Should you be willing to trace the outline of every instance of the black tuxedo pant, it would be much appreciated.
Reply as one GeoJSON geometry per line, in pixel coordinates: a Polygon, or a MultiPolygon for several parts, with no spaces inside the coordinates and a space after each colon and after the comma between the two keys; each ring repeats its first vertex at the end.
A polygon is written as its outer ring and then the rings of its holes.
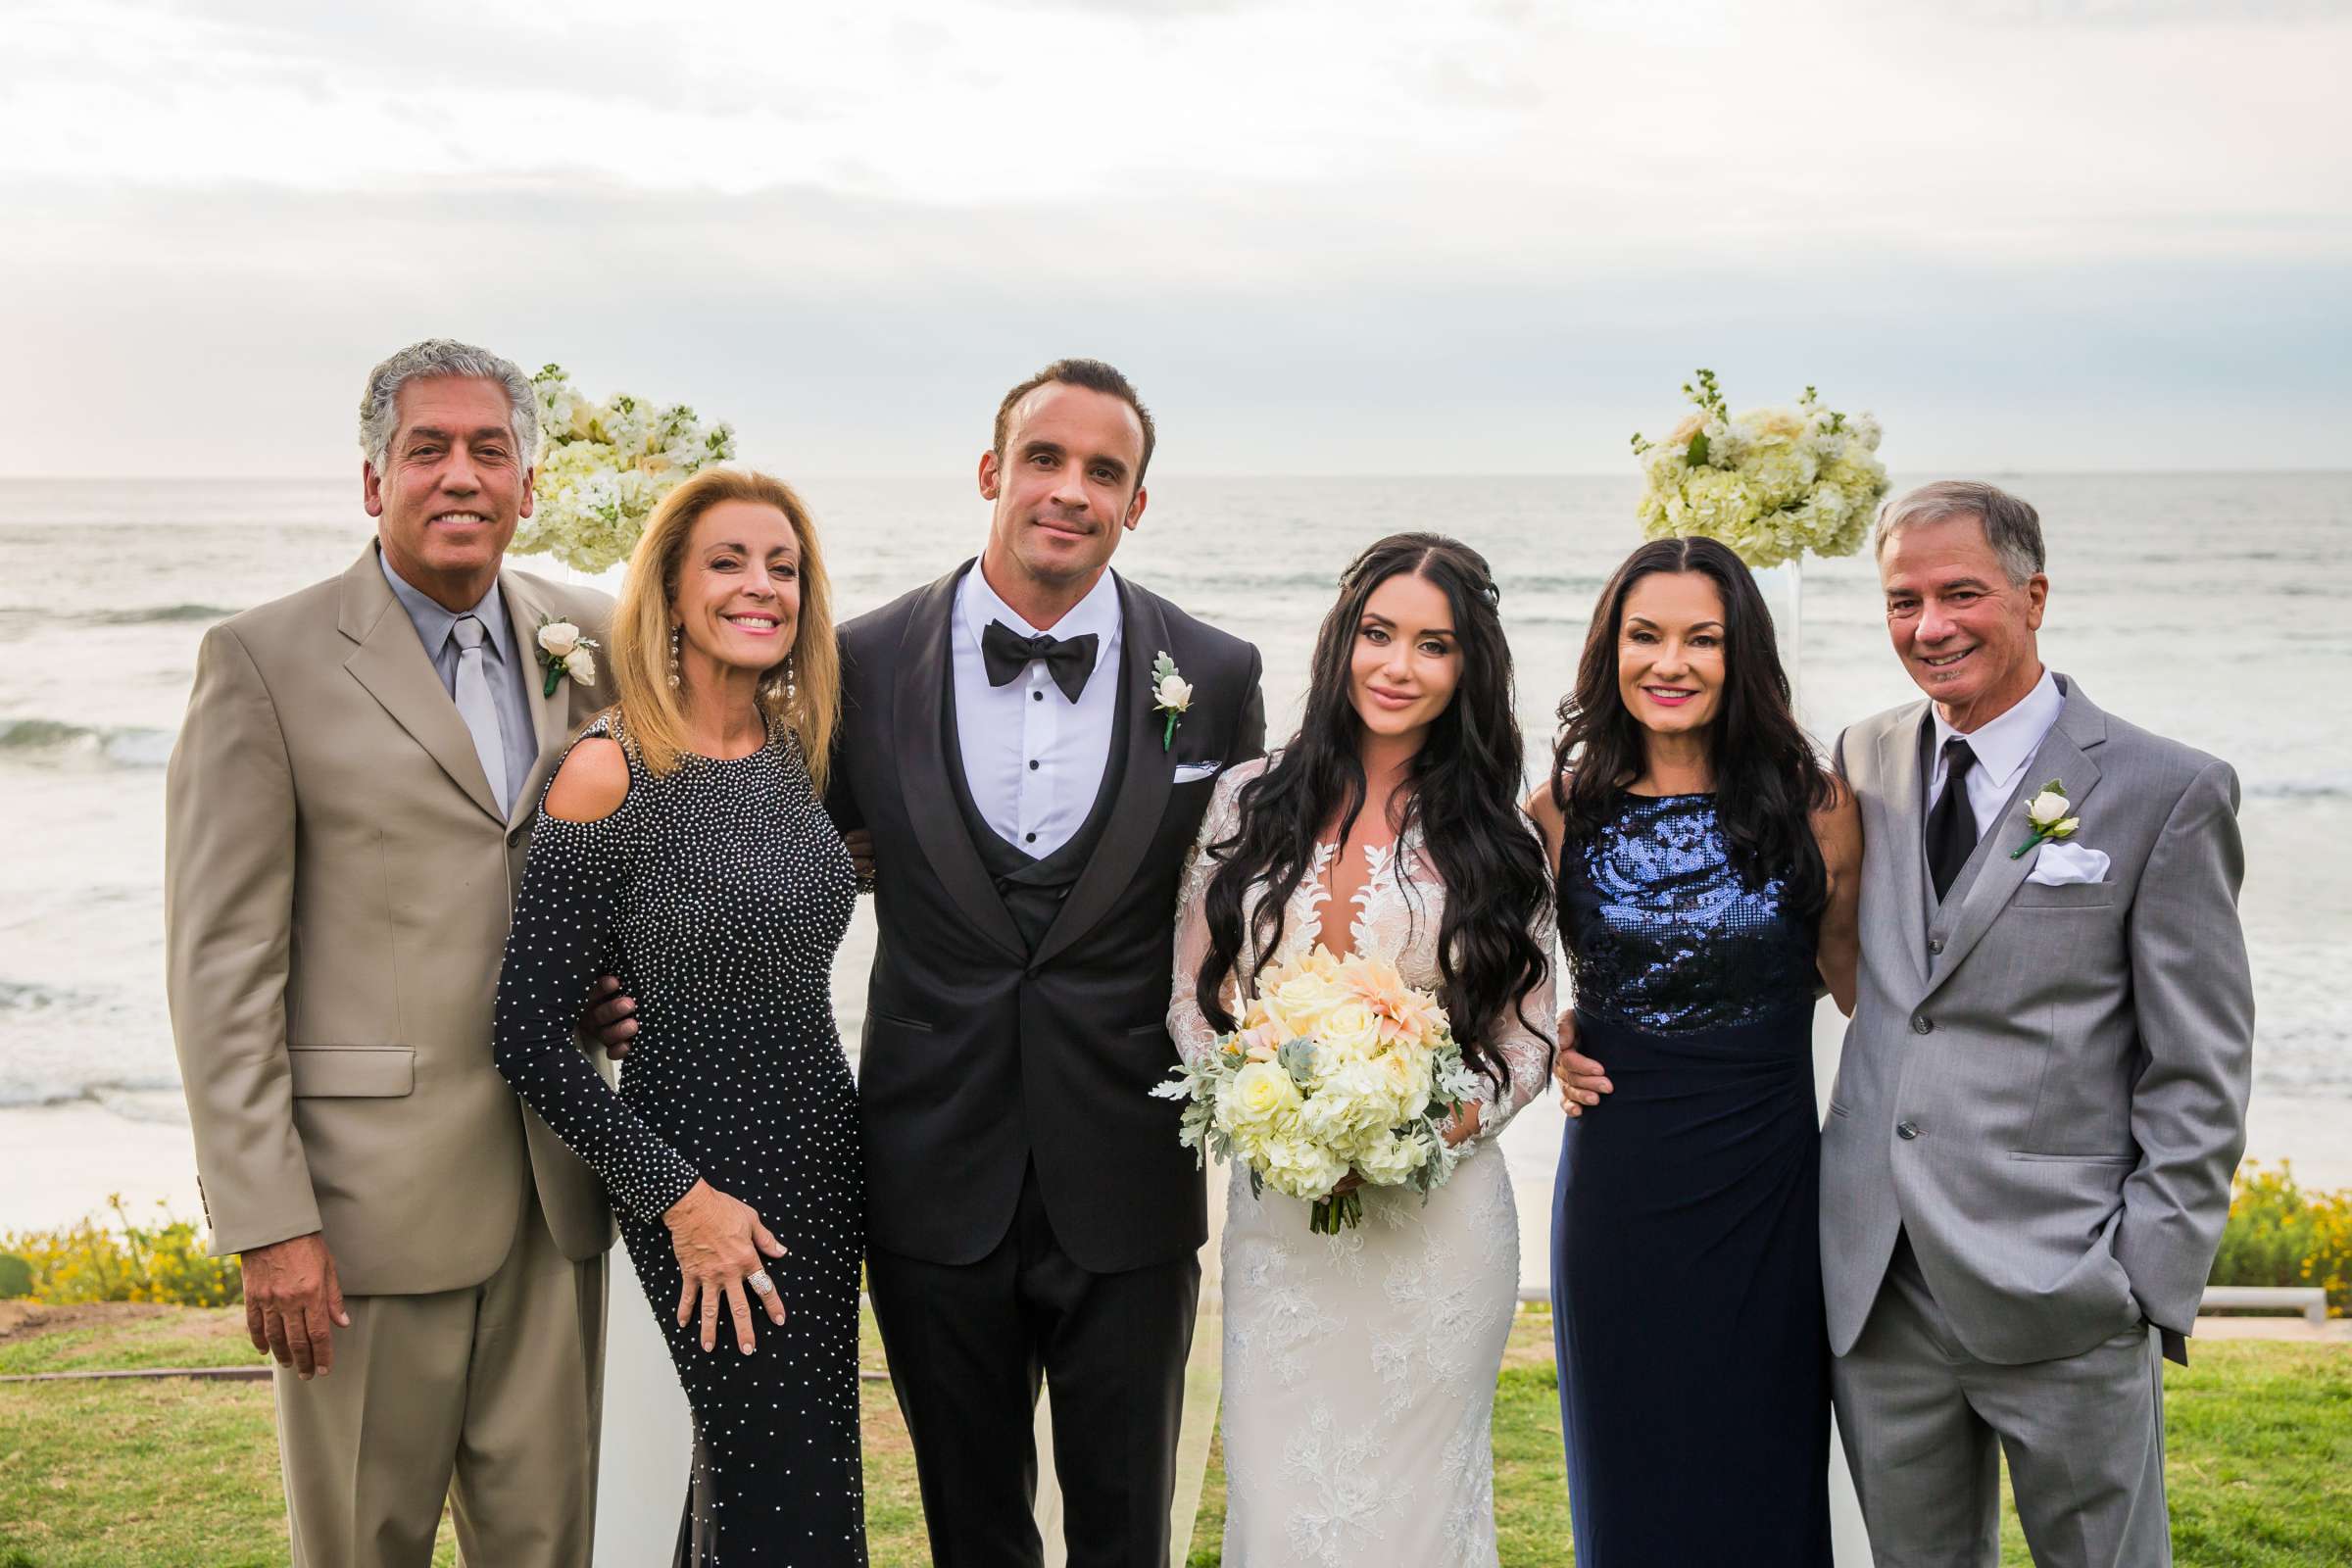
{"type": "Polygon", "coordinates": [[[947,1265],[869,1250],[868,1286],[898,1399],[910,1435],[936,1568],[1041,1568],[1045,1552],[1033,1516],[1037,1475],[1033,1413],[1042,1376],[1051,1386],[1054,1467],[1063,1496],[1064,1534],[1069,1568],[1162,1568],[1169,1562],[1169,1524],[1184,1379],[1200,1281],[1196,1257],[1113,1274],[1089,1272],[1068,1256],[1053,1233],[1033,1166],[1026,1175],[1014,1221],[994,1251],[970,1264],[947,1265]]]}

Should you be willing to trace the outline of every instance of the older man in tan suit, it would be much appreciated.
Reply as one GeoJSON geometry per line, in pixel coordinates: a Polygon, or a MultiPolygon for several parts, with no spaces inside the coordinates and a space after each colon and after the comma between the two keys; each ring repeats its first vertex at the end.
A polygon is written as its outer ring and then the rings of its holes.
{"type": "Polygon", "coordinates": [[[374,369],[363,405],[364,491],[379,535],[344,574],[226,620],[207,636],[168,781],[167,927],[172,1021],[217,1250],[241,1254],[253,1339],[275,1355],[278,1420],[294,1562],[335,1568],[427,1563],[446,1496],[466,1561],[505,1568],[586,1564],[591,1547],[610,1216],[599,1183],[510,1092],[491,1060],[492,1008],[512,899],[540,787],[572,730],[606,701],[603,690],[538,661],[537,629],[555,619],[603,635],[605,598],[502,569],[504,549],[531,505],[538,419],[530,382],[504,359],[438,339],[411,347],[374,369]]]}

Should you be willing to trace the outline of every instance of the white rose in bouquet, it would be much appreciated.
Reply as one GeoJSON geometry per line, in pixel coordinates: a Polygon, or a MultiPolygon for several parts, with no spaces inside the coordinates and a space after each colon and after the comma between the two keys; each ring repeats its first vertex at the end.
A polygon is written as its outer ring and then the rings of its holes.
{"type": "Polygon", "coordinates": [[[1303,1100],[1289,1071],[1274,1061],[1252,1061],[1235,1074],[1219,1092],[1219,1109],[1229,1125],[1236,1129],[1272,1129],[1295,1119],[1303,1100]]]}
{"type": "Polygon", "coordinates": [[[1280,1016],[1295,1035],[1319,1035],[1326,1014],[1350,999],[1348,991],[1327,975],[1309,970],[1303,970],[1278,982],[1267,994],[1271,1009],[1280,1016]]]}
{"type": "Polygon", "coordinates": [[[1366,1003],[1344,994],[1342,1000],[1325,1011],[1316,1032],[1319,1044],[1318,1064],[1328,1070],[1342,1062],[1369,1060],[1381,1046],[1381,1022],[1366,1003]]]}

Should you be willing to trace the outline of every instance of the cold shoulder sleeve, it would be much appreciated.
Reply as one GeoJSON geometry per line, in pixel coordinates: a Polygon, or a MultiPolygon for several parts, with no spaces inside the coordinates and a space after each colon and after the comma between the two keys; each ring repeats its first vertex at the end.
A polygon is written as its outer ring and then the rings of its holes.
{"type": "Polygon", "coordinates": [[[497,999],[493,1056],[501,1074],[575,1154],[595,1170],[616,1204],[641,1219],[657,1220],[697,1183],[699,1173],[608,1084],[575,1038],[575,1024],[598,977],[617,969],[620,901],[632,861],[632,808],[643,786],[632,765],[631,796],[609,817],[584,823],[538,813],[511,926],[497,999]]]}
{"type": "MultiPolygon", "coordinates": [[[[1502,1020],[1502,1034],[1493,1045],[1506,1072],[1506,1080],[1500,1087],[1482,1073],[1473,1099],[1482,1103],[1479,1139],[1491,1140],[1527,1104],[1544,1090],[1549,1079],[1557,1043],[1556,912],[1553,899],[1546,898],[1530,926],[1530,935],[1544,956],[1544,971],[1502,1020]]],[[[1542,836],[1531,819],[1528,830],[1542,836]]]]}
{"type": "Polygon", "coordinates": [[[1204,1061],[1214,1051],[1215,1032],[1197,1001],[1197,980],[1210,950],[1204,906],[1205,894],[1219,864],[1209,847],[1232,837],[1238,825],[1237,796],[1240,785],[1263,770],[1263,760],[1241,763],[1224,771],[1217,779],[1180,883],[1170,1002],[1165,1022],[1179,1053],[1189,1061],[1204,1061]]]}

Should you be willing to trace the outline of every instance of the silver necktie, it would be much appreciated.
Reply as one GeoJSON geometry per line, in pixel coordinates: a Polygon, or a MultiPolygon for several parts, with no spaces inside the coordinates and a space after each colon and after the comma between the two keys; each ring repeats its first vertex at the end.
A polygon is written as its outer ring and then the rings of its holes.
{"type": "Polygon", "coordinates": [[[504,738],[497,708],[490,686],[484,654],[487,629],[478,617],[468,613],[456,618],[451,635],[461,649],[454,688],[455,704],[470,735],[493,796],[503,813],[510,808],[504,738]]]}

